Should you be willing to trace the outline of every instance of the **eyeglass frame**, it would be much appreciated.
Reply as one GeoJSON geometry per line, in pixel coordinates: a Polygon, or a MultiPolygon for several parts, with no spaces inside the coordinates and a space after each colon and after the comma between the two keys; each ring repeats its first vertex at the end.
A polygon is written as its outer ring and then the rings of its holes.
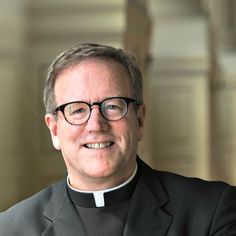
{"type": "Polygon", "coordinates": [[[133,98],[128,97],[116,96],[114,97],[110,97],[105,99],[100,102],[89,103],[84,101],[74,101],[63,104],[55,108],[54,112],[53,113],[54,116],[57,116],[57,114],[60,110],[62,113],[64,118],[68,123],[72,125],[79,126],[84,124],[90,119],[92,111],[92,106],[96,105],[99,107],[99,111],[102,116],[105,120],[114,122],[122,119],[127,115],[129,104],[133,102],[137,107],[143,104],[143,101],[141,100],[139,101],[133,98]],[[70,122],[67,118],[65,114],[65,109],[67,105],[73,104],[74,103],[83,103],[87,105],[88,105],[90,112],[88,118],[83,122],[79,124],[74,124],[70,122]],[[110,100],[111,99],[121,99],[125,102],[126,106],[126,109],[123,115],[119,119],[115,120],[111,120],[106,118],[102,111],[102,103],[103,103],[108,100],[110,100]]]}

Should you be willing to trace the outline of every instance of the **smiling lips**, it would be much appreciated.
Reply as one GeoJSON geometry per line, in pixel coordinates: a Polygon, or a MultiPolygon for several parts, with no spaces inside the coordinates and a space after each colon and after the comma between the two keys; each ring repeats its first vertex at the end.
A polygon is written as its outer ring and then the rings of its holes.
{"type": "Polygon", "coordinates": [[[114,143],[112,142],[106,142],[102,143],[90,143],[85,145],[85,147],[86,147],[90,149],[100,149],[112,146],[114,143]]]}

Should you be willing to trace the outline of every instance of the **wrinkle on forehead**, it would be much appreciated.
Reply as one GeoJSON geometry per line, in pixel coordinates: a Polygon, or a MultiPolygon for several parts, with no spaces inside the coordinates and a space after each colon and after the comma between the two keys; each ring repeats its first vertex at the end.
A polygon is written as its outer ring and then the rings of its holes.
{"type": "Polygon", "coordinates": [[[58,76],[57,81],[55,85],[55,90],[56,100],[58,104],[79,100],[90,102],[97,102],[102,100],[108,97],[117,96],[132,96],[132,87],[130,79],[128,74],[124,66],[117,62],[98,59],[92,59],[85,60],[74,66],[66,69],[58,76]]]}

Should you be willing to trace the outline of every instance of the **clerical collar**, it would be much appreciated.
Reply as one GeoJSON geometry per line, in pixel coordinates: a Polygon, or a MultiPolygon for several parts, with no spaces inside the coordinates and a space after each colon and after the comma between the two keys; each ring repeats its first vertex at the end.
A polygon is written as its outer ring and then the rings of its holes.
{"type": "Polygon", "coordinates": [[[137,164],[132,175],[128,180],[121,184],[115,187],[103,190],[93,191],[81,191],[72,187],[69,182],[69,176],[67,176],[67,181],[68,191],[71,198],[74,203],[79,206],[84,207],[92,208],[95,207],[103,207],[112,206],[118,204],[127,200],[130,199],[132,195],[136,185],[138,177],[137,170],[137,164]]]}

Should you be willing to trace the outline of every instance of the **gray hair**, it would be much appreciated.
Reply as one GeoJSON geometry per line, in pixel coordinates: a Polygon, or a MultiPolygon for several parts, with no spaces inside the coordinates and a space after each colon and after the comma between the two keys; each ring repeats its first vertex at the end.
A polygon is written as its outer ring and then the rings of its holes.
{"type": "Polygon", "coordinates": [[[55,100],[55,96],[54,89],[56,80],[59,75],[66,69],[78,64],[82,61],[89,58],[100,58],[104,60],[111,60],[119,63],[123,65],[126,69],[129,75],[129,77],[133,86],[134,97],[138,102],[142,103],[143,97],[143,87],[142,80],[143,80],[141,72],[134,57],[131,55],[126,53],[121,49],[117,49],[113,47],[109,46],[102,45],[90,43],[80,44],[69,49],[63,52],[56,57],[48,68],[48,72],[44,89],[44,103],[47,113],[53,114],[55,109],[57,105],[55,100]]]}

